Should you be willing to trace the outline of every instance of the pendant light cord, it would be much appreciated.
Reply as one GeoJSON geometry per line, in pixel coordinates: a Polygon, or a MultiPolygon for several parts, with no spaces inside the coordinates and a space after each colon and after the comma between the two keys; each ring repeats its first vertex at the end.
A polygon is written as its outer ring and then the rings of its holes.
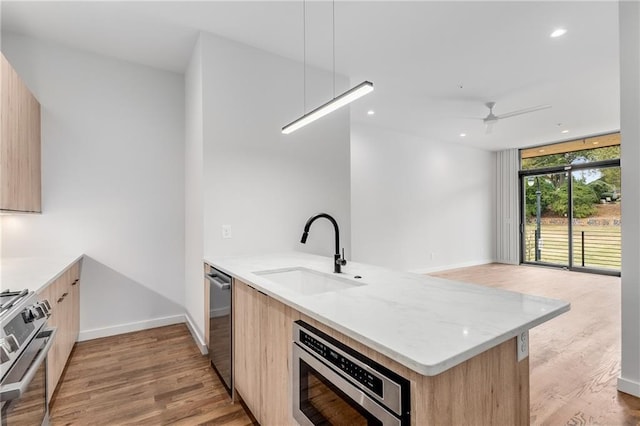
{"type": "Polygon", "coordinates": [[[303,0],[303,115],[306,114],[306,0],[303,0]]]}
{"type": "Polygon", "coordinates": [[[336,80],[335,59],[335,0],[333,0],[332,3],[332,12],[333,18],[332,16],[333,44],[333,98],[337,97],[336,96],[336,80]]]}

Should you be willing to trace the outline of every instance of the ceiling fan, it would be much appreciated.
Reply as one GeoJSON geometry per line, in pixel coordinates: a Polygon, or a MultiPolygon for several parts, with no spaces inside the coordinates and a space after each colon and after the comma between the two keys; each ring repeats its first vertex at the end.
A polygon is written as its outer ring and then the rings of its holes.
{"type": "Polygon", "coordinates": [[[535,106],[518,110],[498,115],[494,115],[493,109],[496,103],[497,102],[486,102],[485,105],[490,110],[487,116],[483,118],[483,122],[485,123],[486,127],[486,133],[489,134],[492,132],[493,127],[499,120],[516,116],[533,112],[545,109],[551,108],[551,105],[547,105],[549,104],[535,106]]]}

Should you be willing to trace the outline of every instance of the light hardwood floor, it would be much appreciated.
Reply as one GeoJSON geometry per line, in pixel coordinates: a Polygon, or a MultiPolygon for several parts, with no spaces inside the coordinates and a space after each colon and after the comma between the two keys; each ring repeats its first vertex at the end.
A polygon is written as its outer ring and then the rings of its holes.
{"type": "Polygon", "coordinates": [[[240,404],[232,404],[218,377],[209,366],[207,358],[201,355],[185,325],[181,324],[77,343],[63,377],[62,382],[51,404],[51,425],[117,425],[128,424],[151,425],[248,425],[253,424],[240,404]]]}
{"type": "MultiPolygon", "coordinates": [[[[640,425],[640,399],[616,391],[616,382],[620,366],[620,278],[534,267],[493,264],[442,272],[434,275],[441,277],[570,301],[572,305],[571,311],[533,329],[530,334],[531,402],[531,425],[640,425]]],[[[80,343],[75,348],[52,406],[52,425],[185,424],[249,425],[251,421],[239,404],[233,405],[205,357],[201,356],[185,326],[177,325],[80,343]]]]}
{"type": "Polygon", "coordinates": [[[611,425],[640,425],[640,399],[616,391],[616,383],[620,370],[620,305],[620,278],[539,267],[492,264],[441,272],[433,275],[445,278],[569,301],[572,310],[530,331],[530,378],[531,425],[577,425],[588,424],[611,425]]]}

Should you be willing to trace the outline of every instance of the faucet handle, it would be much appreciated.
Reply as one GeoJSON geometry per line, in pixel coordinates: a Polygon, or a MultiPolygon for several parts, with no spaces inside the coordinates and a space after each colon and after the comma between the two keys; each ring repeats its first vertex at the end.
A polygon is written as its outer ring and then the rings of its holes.
{"type": "Polygon", "coordinates": [[[337,264],[343,266],[347,264],[347,262],[345,258],[344,248],[342,248],[342,256],[341,258],[337,258],[336,261],[337,264]]]}

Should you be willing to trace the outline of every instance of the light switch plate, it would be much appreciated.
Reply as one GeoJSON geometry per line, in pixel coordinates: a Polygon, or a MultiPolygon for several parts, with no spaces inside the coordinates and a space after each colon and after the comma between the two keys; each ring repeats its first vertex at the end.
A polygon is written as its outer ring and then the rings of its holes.
{"type": "Polygon", "coordinates": [[[231,225],[222,225],[222,238],[224,239],[228,239],[232,238],[231,229],[231,225]]]}
{"type": "Polygon", "coordinates": [[[528,330],[520,333],[517,337],[517,358],[518,362],[523,360],[529,356],[529,334],[528,330]]]}

